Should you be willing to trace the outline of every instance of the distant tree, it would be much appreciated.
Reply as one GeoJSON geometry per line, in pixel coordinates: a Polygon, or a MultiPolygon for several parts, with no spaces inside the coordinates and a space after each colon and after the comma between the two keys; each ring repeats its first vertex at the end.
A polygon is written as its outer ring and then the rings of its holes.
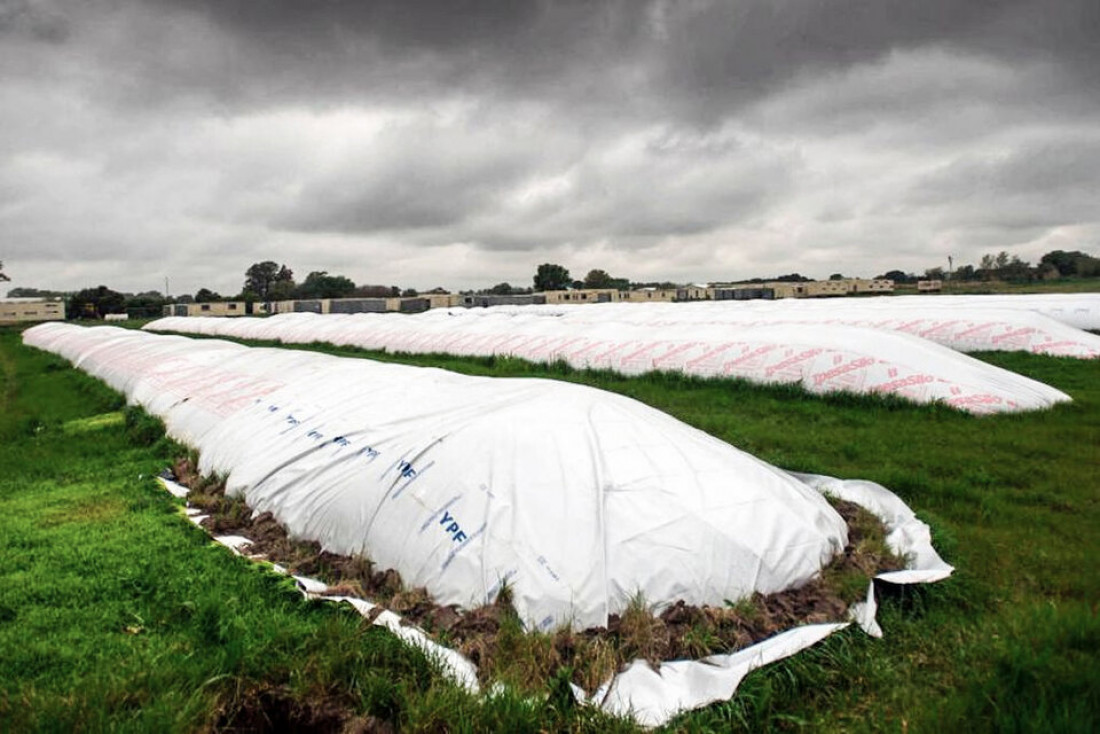
{"type": "Polygon", "coordinates": [[[942,267],[933,267],[935,268],[926,269],[924,275],[924,279],[935,280],[942,280],[946,276],[942,267]]]}
{"type": "Polygon", "coordinates": [[[585,286],[584,282],[579,280],[573,280],[569,285],[570,288],[575,289],[583,289],[585,286]]]}
{"type": "Polygon", "coordinates": [[[132,318],[149,318],[161,315],[163,307],[168,300],[158,291],[147,291],[126,297],[125,311],[132,318]]]}
{"type": "Polygon", "coordinates": [[[390,287],[389,297],[400,297],[401,293],[401,289],[395,285],[390,287]]]}
{"type": "Polygon", "coordinates": [[[845,276],[840,273],[834,273],[829,276],[829,281],[845,280],[845,276]]]}
{"type": "Polygon", "coordinates": [[[876,277],[879,279],[888,279],[893,281],[897,284],[905,284],[914,282],[916,277],[899,270],[892,270],[876,277]]]}
{"type": "Polygon", "coordinates": [[[562,290],[570,286],[573,282],[567,269],[560,265],[548,263],[545,263],[538,266],[536,273],[533,280],[535,290],[539,291],[562,290]]]}
{"type": "Polygon", "coordinates": [[[987,254],[982,256],[976,274],[983,280],[997,279],[1018,282],[1032,281],[1037,276],[1039,272],[1017,256],[1011,256],[1004,250],[995,255],[987,254]]]}
{"type": "Polygon", "coordinates": [[[355,283],[345,276],[330,275],[325,271],[312,271],[297,288],[297,297],[306,299],[327,298],[341,298],[350,296],[355,290],[355,283]]]}
{"type": "Polygon", "coordinates": [[[999,268],[998,274],[1002,279],[1015,282],[1029,282],[1035,279],[1036,275],[1036,271],[1032,268],[1028,262],[1022,260],[1017,256],[1012,256],[1003,266],[999,268]]]}
{"type": "Polygon", "coordinates": [[[1100,274],[1100,260],[1083,252],[1077,251],[1068,252],[1060,250],[1056,250],[1045,254],[1040,260],[1041,264],[1055,268],[1060,276],[1065,277],[1077,276],[1084,277],[1094,277],[1100,274]]]}
{"type": "Polygon", "coordinates": [[[34,288],[20,287],[9,289],[7,296],[13,298],[28,298],[55,299],[64,297],[69,294],[61,291],[43,290],[34,288]]]}
{"type": "Polygon", "coordinates": [[[955,270],[953,277],[955,280],[970,281],[977,279],[975,268],[971,265],[967,264],[959,267],[955,270]]]}
{"type": "Polygon", "coordinates": [[[779,282],[809,282],[813,279],[811,279],[798,273],[790,273],[792,274],[781,275],[774,279],[779,282]]]}
{"type": "MultiPolygon", "coordinates": [[[[271,284],[266,300],[273,301],[281,301],[292,300],[297,297],[298,287],[293,280],[278,280],[271,284]]],[[[255,300],[259,300],[258,295],[255,300]]],[[[248,300],[247,297],[242,300],[248,300]]]]}
{"type": "Polygon", "coordinates": [[[402,297],[416,297],[419,295],[418,291],[414,288],[407,288],[402,291],[402,297]]]}
{"type": "Polygon", "coordinates": [[[284,265],[280,265],[271,260],[251,265],[246,272],[246,277],[242,291],[250,291],[256,294],[257,298],[261,300],[273,300],[271,296],[271,289],[275,283],[289,283],[292,288],[294,284],[293,272],[284,265]]]}
{"type": "Polygon", "coordinates": [[[486,292],[491,295],[511,295],[515,289],[507,282],[501,282],[489,288],[486,292]]]}
{"type": "Polygon", "coordinates": [[[204,303],[224,300],[221,295],[206,288],[201,288],[194,294],[194,302],[199,303],[204,303]]]}
{"type": "Polygon", "coordinates": [[[602,269],[593,269],[588,272],[584,279],[583,284],[585,288],[594,289],[603,289],[610,288],[613,280],[612,276],[602,269]]]}
{"type": "Polygon", "coordinates": [[[66,314],[68,319],[99,319],[108,314],[126,312],[126,295],[110,289],[100,284],[97,288],[80,290],[69,299],[66,308],[66,314]]]}

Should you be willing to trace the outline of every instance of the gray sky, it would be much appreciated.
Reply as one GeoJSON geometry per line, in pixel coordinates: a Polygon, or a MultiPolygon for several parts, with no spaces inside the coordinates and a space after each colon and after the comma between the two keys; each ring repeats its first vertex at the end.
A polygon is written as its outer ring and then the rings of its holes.
{"type": "Polygon", "coordinates": [[[539,262],[563,263],[578,278],[597,267],[634,280],[704,281],[787,273],[864,275],[970,262],[1002,249],[1032,261],[1053,248],[1100,253],[1100,4],[1094,0],[866,0],[821,1],[465,0],[0,0],[0,257],[15,286],[68,289],[105,284],[124,291],[163,290],[166,275],[175,294],[207,287],[226,294],[239,292],[247,266],[263,259],[288,264],[300,281],[311,269],[346,275],[357,282],[465,289],[506,281],[528,287],[539,262]]]}

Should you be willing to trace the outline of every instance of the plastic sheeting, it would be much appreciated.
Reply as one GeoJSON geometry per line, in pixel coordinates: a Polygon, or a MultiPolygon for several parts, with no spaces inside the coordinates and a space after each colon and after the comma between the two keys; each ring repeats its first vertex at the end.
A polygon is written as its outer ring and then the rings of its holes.
{"type": "Polygon", "coordinates": [[[243,494],[256,511],[271,511],[296,536],[314,539],[334,553],[367,555],[382,568],[395,568],[411,586],[425,586],[439,603],[475,606],[494,598],[503,582],[510,584],[520,617],[537,628],[602,626],[638,592],[651,601],[683,599],[692,604],[711,604],[791,587],[809,580],[846,542],[846,525],[817,492],[774,467],[636,401],[586,387],[548,380],[475,378],[446,372],[289,350],[253,349],[215,340],[193,340],[118,329],[53,325],[26,331],[26,342],[62,354],[162,418],[173,436],[200,450],[202,471],[226,473],[228,491],[243,494]]]}
{"type": "Polygon", "coordinates": [[[664,303],[641,304],[613,303],[584,306],[569,305],[521,307],[496,307],[491,309],[449,310],[450,316],[472,318],[506,318],[531,315],[559,318],[572,324],[619,322],[657,329],[696,328],[703,325],[725,325],[739,328],[784,325],[841,325],[900,332],[923,338],[961,352],[1003,350],[1088,359],[1100,358],[1100,337],[1031,310],[1022,309],[942,304],[940,299],[878,298],[844,299],[790,299],[775,301],[664,303]]]}
{"type": "MultiPolygon", "coordinates": [[[[1042,409],[1069,399],[1064,393],[1038,382],[982,362],[909,334],[852,326],[824,324],[785,324],[743,325],[727,323],[663,324],[658,320],[628,324],[610,317],[617,313],[640,314],[655,312],[633,303],[610,310],[598,305],[573,307],[570,318],[547,318],[538,310],[500,310],[499,317],[457,312],[431,312],[414,316],[392,314],[321,315],[289,314],[262,319],[203,319],[168,317],[146,325],[146,329],[307,343],[317,341],[412,353],[437,352],[461,355],[508,355],[539,362],[562,360],[577,368],[609,369],[629,375],[657,370],[678,371],[693,375],[738,377],[761,383],[794,383],[816,394],[838,391],[895,395],[919,402],[939,401],[976,414],[1042,409]]],[[[678,303],[665,311],[690,305],[678,303]]]]}
{"type": "MultiPolygon", "coordinates": [[[[227,471],[230,491],[242,492],[256,511],[269,509],[297,535],[318,540],[330,551],[369,554],[376,562],[397,568],[410,583],[425,585],[441,603],[475,604],[491,599],[505,578],[512,587],[518,612],[539,626],[601,624],[637,591],[657,604],[677,599],[714,604],[749,593],[798,586],[846,543],[846,526],[821,496],[825,492],[863,505],[884,519],[890,548],[909,559],[909,569],[880,577],[900,584],[938,580],[952,572],[931,547],[928,528],[891,492],[873,483],[783,472],[632,400],[564,383],[465,377],[434,370],[148,334],[118,329],[49,324],[25,331],[26,343],[63,355],[164,419],[171,434],[201,450],[202,471],[227,471]]],[[[651,726],[662,724],[681,711],[728,698],[751,669],[796,653],[846,624],[800,626],[736,653],[651,666],[638,660],[589,697],[577,689],[578,699],[651,726]]],[[[437,658],[448,676],[476,691],[474,666],[384,611],[375,621],[437,658]]],[[[852,617],[869,633],[879,635],[872,587],[865,603],[853,606],[852,617]]],[[[325,597],[373,615],[373,603],[350,597],[325,597]]],[[[307,596],[325,593],[323,582],[297,578],[307,596]]],[[[248,543],[246,537],[217,538],[236,552],[248,543]]]]}
{"type": "Polygon", "coordinates": [[[1005,308],[1032,311],[1080,329],[1100,330],[1100,293],[1066,293],[1062,294],[1003,294],[969,295],[905,296],[869,299],[873,301],[884,300],[895,300],[910,308],[920,309],[934,303],[936,307],[946,307],[962,309],[979,308],[1005,308]]]}

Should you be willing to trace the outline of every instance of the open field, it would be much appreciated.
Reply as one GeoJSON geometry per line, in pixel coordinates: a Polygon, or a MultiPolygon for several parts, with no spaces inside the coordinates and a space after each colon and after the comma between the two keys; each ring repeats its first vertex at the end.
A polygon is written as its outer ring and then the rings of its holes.
{"type": "MultiPolygon", "coordinates": [[[[406,729],[525,730],[630,728],[568,706],[559,694],[534,704],[506,694],[482,706],[437,678],[424,660],[346,610],[301,601],[285,581],[211,547],[151,479],[178,450],[137,413],[121,414],[118,396],[54,358],[20,346],[17,331],[0,332],[0,637],[0,728],[186,730],[215,725],[254,723],[256,700],[301,723],[338,723],[337,711],[356,711],[365,727],[391,721],[406,729]]],[[[984,359],[1066,390],[1076,402],[1045,413],[976,418],[941,408],[853,397],[815,398],[798,391],[657,374],[637,379],[505,360],[374,355],[369,356],[478,374],[549,377],[583,382],[636,397],[784,468],[879,481],[899,494],[933,527],[943,556],[960,570],[946,583],[889,595],[879,612],[886,639],[873,641],[852,629],[799,656],[750,676],[734,701],[680,717],[673,726],[687,730],[908,730],[1091,731],[1100,717],[1097,681],[1100,513],[1100,364],[1014,354],[986,355],[984,359]]]]}

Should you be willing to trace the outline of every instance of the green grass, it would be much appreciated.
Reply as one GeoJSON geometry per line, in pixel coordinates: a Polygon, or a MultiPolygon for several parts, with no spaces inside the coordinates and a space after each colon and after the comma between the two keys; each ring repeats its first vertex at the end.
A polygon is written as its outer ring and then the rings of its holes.
{"type": "MultiPolygon", "coordinates": [[[[635,378],[513,360],[394,355],[319,347],[329,352],[435,366],[473,374],[553,378],[583,383],[633,396],[784,468],[878,481],[898,493],[932,525],[937,546],[959,572],[945,583],[909,589],[884,589],[880,617],[886,638],[874,641],[851,629],[802,654],[748,676],[734,700],[680,716],[671,728],[690,731],[1092,731],[1100,719],[1100,621],[1097,617],[1100,586],[1100,363],[1007,353],[983,355],[985,360],[1051,384],[1073,395],[1074,403],[1040,413],[977,418],[941,407],[854,396],[812,397],[799,390],[661,374],[635,378]]],[[[606,729],[614,724],[566,705],[557,690],[538,703],[504,695],[481,706],[442,682],[422,660],[342,610],[299,601],[284,582],[212,547],[176,513],[176,507],[147,477],[164,466],[172,447],[146,433],[131,413],[129,434],[108,417],[102,430],[87,430],[87,418],[120,410],[119,398],[54,358],[20,347],[13,331],[0,337],[3,370],[0,469],[0,728],[64,729],[86,720],[85,728],[188,729],[204,725],[259,686],[283,687],[302,700],[333,698],[412,730],[451,728],[462,730],[606,729]]]]}
{"type": "Polygon", "coordinates": [[[334,707],[416,730],[493,730],[538,731],[547,726],[602,731],[622,725],[590,712],[578,712],[505,694],[488,707],[443,680],[425,658],[344,606],[303,600],[289,580],[226,552],[180,514],[180,506],[153,479],[181,449],[163,438],[155,420],[132,408],[120,418],[120,396],[49,355],[21,347],[16,331],[0,330],[0,637],[0,731],[191,731],[248,719],[258,700],[267,702],[272,725],[279,729],[302,728],[334,707]]]}

